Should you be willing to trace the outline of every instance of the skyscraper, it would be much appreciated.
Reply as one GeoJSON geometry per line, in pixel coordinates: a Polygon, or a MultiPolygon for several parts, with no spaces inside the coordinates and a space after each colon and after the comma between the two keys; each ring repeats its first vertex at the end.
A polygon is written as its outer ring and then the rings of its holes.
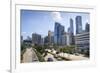
{"type": "Polygon", "coordinates": [[[70,20],[70,33],[74,34],[72,33],[74,33],[73,21],[72,17],[70,20]]]}
{"type": "Polygon", "coordinates": [[[74,29],[73,24],[73,20],[74,19],[70,18],[70,27],[68,28],[69,40],[68,38],[69,42],[68,41],[69,45],[74,45],[74,29]]]}
{"type": "Polygon", "coordinates": [[[45,36],[44,39],[44,45],[48,45],[49,41],[49,40],[48,36],[45,36]]]}
{"type": "Polygon", "coordinates": [[[85,28],[85,32],[89,32],[90,28],[89,25],[91,24],[86,23],[85,28]]]}
{"type": "Polygon", "coordinates": [[[70,35],[69,33],[70,37],[70,45],[74,45],[74,30],[73,23],[73,19],[71,17],[70,22],[70,35]]]}
{"type": "Polygon", "coordinates": [[[51,39],[52,33],[49,29],[48,34],[48,43],[51,44],[51,39]]]}
{"type": "Polygon", "coordinates": [[[63,27],[60,23],[56,22],[55,22],[54,35],[54,40],[55,44],[60,45],[62,44],[62,36],[64,33],[64,25],[63,27]]]}
{"type": "Polygon", "coordinates": [[[63,46],[67,45],[67,33],[65,31],[62,36],[62,44],[63,46]]]}
{"type": "Polygon", "coordinates": [[[70,32],[70,26],[67,31],[68,31],[69,34],[70,32]]]}
{"type": "Polygon", "coordinates": [[[80,16],[76,16],[76,34],[78,34],[82,32],[82,17],[80,16]]]}
{"type": "Polygon", "coordinates": [[[41,35],[34,33],[32,35],[32,44],[37,45],[41,45],[42,40],[41,35]]]}
{"type": "Polygon", "coordinates": [[[48,41],[49,45],[53,44],[54,42],[54,36],[53,31],[52,33],[49,29],[48,34],[48,41]]]}
{"type": "Polygon", "coordinates": [[[68,31],[67,35],[68,33],[67,38],[67,44],[69,47],[70,43],[70,26],[67,31],[68,31]]]}
{"type": "Polygon", "coordinates": [[[67,33],[67,45],[70,46],[70,35],[71,34],[67,33]]]}

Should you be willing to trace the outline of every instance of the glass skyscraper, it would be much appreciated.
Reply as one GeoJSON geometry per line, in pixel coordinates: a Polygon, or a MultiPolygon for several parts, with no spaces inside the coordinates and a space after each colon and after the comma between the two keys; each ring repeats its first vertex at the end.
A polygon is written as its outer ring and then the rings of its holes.
{"type": "Polygon", "coordinates": [[[54,33],[54,43],[58,45],[62,45],[62,36],[64,33],[64,26],[62,26],[59,22],[55,22],[54,33]]]}
{"type": "Polygon", "coordinates": [[[73,19],[71,17],[70,22],[70,35],[69,33],[70,37],[70,45],[74,45],[74,30],[73,23],[73,19]]]}
{"type": "Polygon", "coordinates": [[[69,45],[74,45],[74,29],[73,24],[73,20],[74,19],[70,18],[70,27],[68,28],[69,38],[69,45]]]}
{"type": "Polygon", "coordinates": [[[89,24],[90,25],[91,24],[86,23],[85,30],[87,32],[91,31],[90,30],[89,24]]]}
{"type": "Polygon", "coordinates": [[[73,24],[73,19],[71,17],[70,22],[70,33],[72,33],[73,35],[74,31],[73,24]]]}
{"type": "Polygon", "coordinates": [[[80,16],[76,16],[76,34],[78,34],[82,32],[82,17],[80,16]]]}

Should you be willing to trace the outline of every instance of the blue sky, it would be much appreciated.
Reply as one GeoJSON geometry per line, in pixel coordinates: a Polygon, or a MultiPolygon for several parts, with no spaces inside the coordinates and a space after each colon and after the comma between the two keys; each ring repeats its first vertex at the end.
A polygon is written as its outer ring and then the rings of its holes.
{"type": "Polygon", "coordinates": [[[69,21],[71,17],[73,19],[74,23],[74,35],[75,33],[76,28],[75,25],[75,17],[79,15],[82,16],[82,27],[84,31],[85,27],[85,25],[87,21],[90,25],[90,20],[89,13],[81,13],[67,12],[59,12],[47,11],[43,11],[29,10],[21,10],[21,17],[20,15],[21,21],[21,34],[25,40],[27,36],[30,36],[31,38],[32,33],[37,33],[42,35],[42,37],[46,36],[48,34],[48,30],[54,31],[54,27],[55,23],[54,25],[55,21],[62,23],[60,24],[65,26],[65,30],[67,33],[67,30],[70,25],[70,21],[69,21]]]}

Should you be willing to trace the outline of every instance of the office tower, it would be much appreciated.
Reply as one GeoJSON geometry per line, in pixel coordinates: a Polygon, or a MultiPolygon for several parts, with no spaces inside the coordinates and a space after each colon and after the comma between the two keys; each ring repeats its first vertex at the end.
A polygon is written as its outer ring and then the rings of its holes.
{"type": "Polygon", "coordinates": [[[49,29],[48,34],[48,43],[51,44],[51,41],[52,33],[49,29]]]}
{"type": "Polygon", "coordinates": [[[70,27],[68,29],[68,37],[67,37],[69,41],[68,40],[69,45],[74,45],[75,44],[74,41],[74,30],[73,23],[73,19],[71,17],[70,22],[70,27]]]}
{"type": "Polygon", "coordinates": [[[89,53],[90,43],[90,33],[88,32],[83,32],[79,34],[76,34],[75,37],[75,43],[77,50],[77,52],[82,53],[88,53],[89,55],[88,51],[89,53]]]}
{"type": "Polygon", "coordinates": [[[37,45],[41,45],[42,38],[41,35],[34,33],[32,35],[32,44],[37,45]]]}
{"type": "Polygon", "coordinates": [[[67,35],[67,45],[70,46],[70,34],[69,33],[65,34],[67,35]]]}
{"type": "Polygon", "coordinates": [[[56,22],[55,22],[54,35],[54,40],[55,44],[60,45],[62,44],[62,36],[64,32],[64,25],[63,27],[60,23],[56,22]]]}
{"type": "Polygon", "coordinates": [[[69,34],[70,32],[70,26],[67,31],[68,31],[69,34]]]}
{"type": "Polygon", "coordinates": [[[44,45],[48,45],[49,41],[48,36],[45,36],[44,39],[44,45]]]}
{"type": "Polygon", "coordinates": [[[74,33],[73,21],[72,17],[70,20],[70,33],[74,34],[72,33],[74,33]]]}
{"type": "Polygon", "coordinates": [[[90,24],[86,23],[85,28],[85,32],[89,32],[90,30],[90,24]]]}
{"type": "Polygon", "coordinates": [[[53,31],[52,33],[49,29],[48,34],[48,41],[49,45],[53,44],[54,42],[54,36],[53,31]]]}
{"type": "Polygon", "coordinates": [[[82,32],[82,17],[80,16],[76,16],[76,34],[78,34],[82,32]]]}
{"type": "Polygon", "coordinates": [[[44,37],[42,37],[41,40],[41,45],[44,45],[44,37]]]}
{"type": "Polygon", "coordinates": [[[65,31],[62,36],[62,44],[63,46],[67,45],[67,33],[65,31]]]}
{"type": "Polygon", "coordinates": [[[70,28],[69,32],[70,30],[69,36],[70,34],[70,45],[74,45],[75,44],[74,41],[74,30],[73,23],[73,19],[71,17],[70,22],[70,28]]]}

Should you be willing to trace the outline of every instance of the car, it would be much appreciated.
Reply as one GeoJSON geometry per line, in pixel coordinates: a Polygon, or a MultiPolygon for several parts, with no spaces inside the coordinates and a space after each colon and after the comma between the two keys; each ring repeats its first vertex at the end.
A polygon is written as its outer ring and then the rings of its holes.
{"type": "Polygon", "coordinates": [[[54,60],[52,58],[48,58],[47,61],[49,62],[54,60]]]}

